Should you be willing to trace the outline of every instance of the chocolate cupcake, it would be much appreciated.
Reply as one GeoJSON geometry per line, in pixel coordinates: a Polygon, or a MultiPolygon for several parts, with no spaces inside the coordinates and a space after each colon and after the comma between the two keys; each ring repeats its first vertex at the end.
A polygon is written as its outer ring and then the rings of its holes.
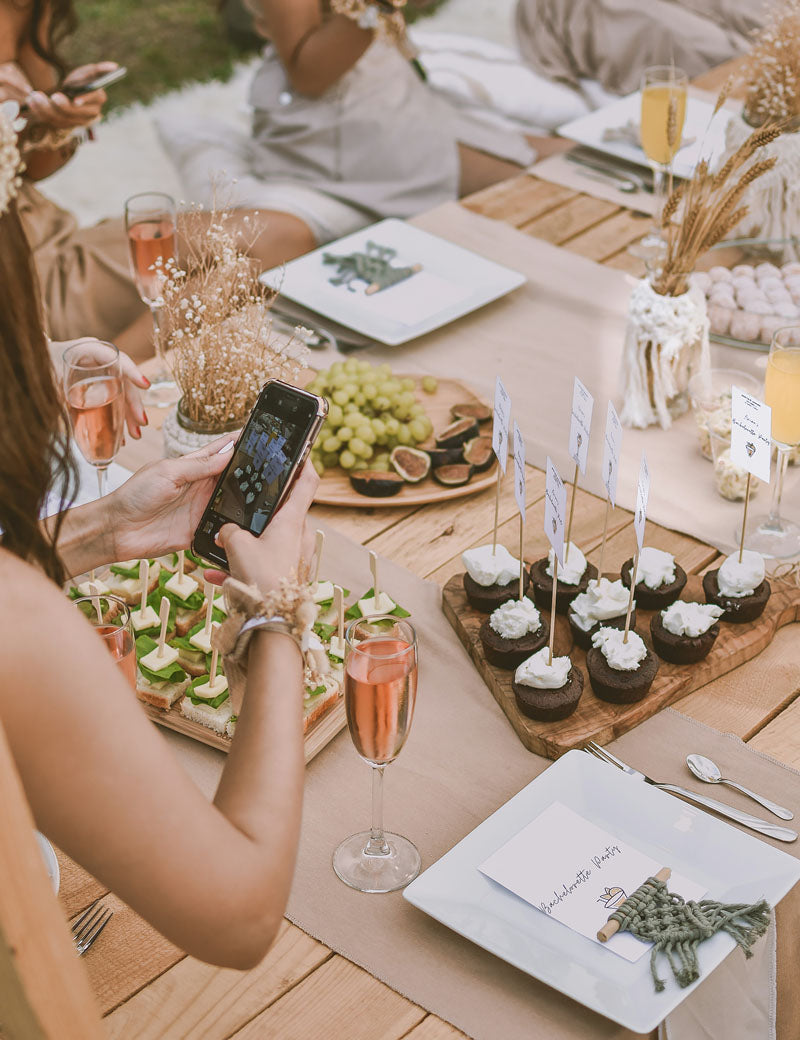
{"type": "Polygon", "coordinates": [[[517,706],[524,716],[541,721],[557,721],[568,717],[576,708],[583,690],[584,680],[582,671],[573,665],[568,657],[554,657],[551,666],[547,664],[549,649],[544,647],[525,661],[517,668],[512,685],[517,706]],[[544,684],[558,682],[556,686],[544,684]]]}
{"type": "MultiPolygon", "coordinates": [[[[641,609],[654,610],[661,610],[678,599],[687,582],[687,574],[676,562],[671,553],[645,546],[640,553],[636,586],[634,594],[638,605],[641,609]]],[[[633,558],[629,558],[621,567],[621,578],[624,585],[630,589],[633,558]]]]}
{"type": "MultiPolygon", "coordinates": [[[[620,580],[610,581],[606,578],[602,577],[597,580],[590,580],[586,591],[573,598],[568,608],[567,617],[574,641],[580,647],[585,650],[590,650],[592,635],[602,627],[624,628],[627,615],[629,594],[620,580]]],[[[634,629],[636,616],[634,600],[634,608],[631,615],[630,627],[634,629]]]]}
{"type": "Polygon", "coordinates": [[[718,619],[723,612],[722,608],[713,604],[688,603],[678,600],[663,611],[653,615],[650,624],[650,631],[656,653],[664,660],[676,664],[689,664],[698,662],[708,655],[719,633],[718,619]]]}
{"type": "Polygon", "coordinates": [[[703,576],[703,587],[707,602],[721,607],[724,611],[721,620],[733,623],[745,623],[754,621],[762,614],[771,593],[770,583],[765,579],[764,559],[754,551],[744,550],[740,564],[738,552],[728,557],[719,568],[708,572],[703,576]]]}
{"type": "Polygon", "coordinates": [[[489,663],[504,669],[514,669],[547,643],[549,626],[531,601],[525,597],[522,601],[516,600],[508,601],[493,612],[491,616],[482,623],[479,634],[485,657],[489,663]]]}
{"type": "MultiPolygon", "coordinates": [[[[520,564],[503,545],[486,545],[467,550],[462,555],[462,561],[466,569],[463,579],[463,584],[468,601],[473,608],[484,613],[490,613],[503,604],[519,596],[519,584],[520,564]]],[[[523,597],[529,588],[530,580],[526,570],[523,574],[523,597]]]]}
{"type": "MultiPolygon", "coordinates": [[[[598,575],[597,568],[587,562],[582,552],[571,542],[568,555],[565,546],[566,563],[565,567],[559,566],[556,590],[556,612],[562,614],[566,614],[570,603],[578,594],[585,592],[591,579],[596,579],[598,575]],[[571,579],[566,582],[563,578],[571,579]]],[[[537,561],[531,567],[530,575],[533,586],[533,594],[536,605],[541,609],[549,612],[551,608],[553,582],[551,574],[546,573],[548,568],[552,571],[554,553],[551,548],[548,556],[537,561]]]]}
{"type": "Polygon", "coordinates": [[[587,653],[586,662],[592,688],[597,698],[614,703],[634,703],[644,698],[653,683],[659,667],[657,657],[647,648],[639,635],[633,631],[629,632],[627,643],[623,643],[622,635],[618,629],[602,628],[593,636],[593,648],[587,653]]]}

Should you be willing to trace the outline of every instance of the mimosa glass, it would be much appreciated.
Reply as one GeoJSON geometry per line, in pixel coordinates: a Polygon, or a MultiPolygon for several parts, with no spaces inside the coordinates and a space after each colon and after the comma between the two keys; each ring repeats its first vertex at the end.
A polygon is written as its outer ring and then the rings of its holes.
{"type": "Polygon", "coordinates": [[[97,469],[99,496],[104,496],[106,472],[121,446],[124,430],[124,388],[118,349],[112,344],[87,338],[71,344],[63,353],[64,370],[63,374],[64,390],[74,438],[84,459],[97,469]]]}
{"type": "Polygon", "coordinates": [[[338,877],[352,888],[368,893],[386,893],[402,888],[416,878],[420,868],[420,855],[414,844],[406,838],[383,829],[383,778],[385,767],[395,759],[404,745],[413,718],[417,684],[417,642],[413,625],[390,614],[356,619],[346,629],[345,702],[349,730],[358,753],[372,768],[372,823],[370,829],[354,834],[339,845],[333,856],[333,867],[338,877]]]}
{"type": "Polygon", "coordinates": [[[776,471],[773,481],[772,496],[769,514],[756,517],[749,523],[745,541],[746,547],[760,553],[767,558],[788,559],[800,555],[800,524],[781,515],[781,508],[784,479],[790,452],[800,446],[800,327],[785,327],[776,331],[771,342],[764,387],[765,402],[772,408],[772,437],[778,452],[776,471]]]}
{"type": "Polygon", "coordinates": [[[96,632],[120,668],[122,674],[133,690],[136,685],[136,659],[134,651],[135,642],[130,617],[130,608],[120,599],[110,595],[104,595],[81,597],[73,601],[92,624],[96,632]]]}
{"type": "Polygon", "coordinates": [[[161,363],[161,367],[151,380],[151,386],[145,397],[145,404],[165,407],[175,402],[181,394],[169,371],[163,351],[160,318],[168,261],[178,261],[176,220],[177,212],[174,199],[166,193],[151,192],[133,195],[125,202],[125,223],[129,241],[131,273],[141,299],[150,309],[153,321],[155,352],[161,363]]]}

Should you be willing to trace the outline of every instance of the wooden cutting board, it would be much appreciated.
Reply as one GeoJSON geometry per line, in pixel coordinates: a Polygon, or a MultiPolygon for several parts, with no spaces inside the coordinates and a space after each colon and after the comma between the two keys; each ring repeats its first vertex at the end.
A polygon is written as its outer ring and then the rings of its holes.
{"type": "MultiPolygon", "coordinates": [[[[800,589],[772,580],[772,594],[761,617],[751,624],[740,625],[721,623],[719,635],[708,657],[694,665],[675,665],[660,660],[659,669],[649,693],[638,703],[627,705],[610,704],[597,698],[591,690],[584,651],[575,645],[566,618],[559,615],[556,621],[555,654],[568,655],[584,675],[584,689],[576,711],[564,720],[548,723],[527,718],[518,710],[512,688],[513,672],[496,668],[486,661],[478,635],[479,628],[487,616],[475,610],[467,603],[461,573],[449,579],[443,590],[443,610],[485,681],[490,691],[502,708],[525,747],[538,754],[554,759],[569,750],[582,747],[591,739],[603,746],[631,729],[663,708],[754,657],[770,643],[779,627],[800,620],[800,589]]],[[[690,575],[680,599],[705,603],[700,575],[690,575]]],[[[637,609],[636,630],[652,651],[649,626],[654,612],[637,609]]]]}

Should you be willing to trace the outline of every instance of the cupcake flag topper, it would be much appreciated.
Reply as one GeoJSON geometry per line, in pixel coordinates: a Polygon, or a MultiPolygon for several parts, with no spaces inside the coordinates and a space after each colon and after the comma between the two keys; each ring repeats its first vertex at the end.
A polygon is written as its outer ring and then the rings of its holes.
{"type": "Polygon", "coordinates": [[[604,524],[598,569],[599,577],[603,576],[603,565],[607,536],[607,532],[610,510],[615,506],[618,474],[622,435],[622,426],[613,403],[609,399],[607,410],[607,417],[603,449],[602,471],[603,481],[607,494],[604,524]]]}
{"type": "Polygon", "coordinates": [[[771,408],[738,387],[731,386],[731,440],[730,453],[732,464],[747,472],[742,528],[739,551],[739,561],[741,564],[745,535],[752,474],[766,483],[770,483],[770,472],[772,445],[771,436],[771,408]]]}
{"type": "Polygon", "coordinates": [[[639,476],[637,488],[634,524],[637,541],[637,547],[634,557],[624,632],[623,642],[627,643],[630,627],[635,587],[637,581],[640,553],[643,546],[647,506],[649,496],[650,484],[649,469],[644,451],[641,457],[639,476]]]}
{"type": "Polygon", "coordinates": [[[520,565],[519,588],[519,600],[523,600],[524,582],[524,529],[526,510],[525,448],[524,441],[516,420],[513,425],[514,484],[515,496],[519,511],[519,559],[520,565]]]}
{"type": "Polygon", "coordinates": [[[497,376],[495,392],[493,420],[492,446],[499,464],[497,475],[493,539],[493,556],[496,551],[497,541],[497,532],[499,512],[500,489],[502,478],[506,471],[508,448],[508,432],[511,409],[511,400],[499,376],[497,376]]]}
{"type": "Polygon", "coordinates": [[[593,404],[593,397],[576,375],[574,382],[569,439],[569,453],[575,465],[570,508],[566,539],[566,552],[568,557],[570,539],[579,472],[584,475],[586,471],[593,404]]]}
{"type": "Polygon", "coordinates": [[[566,501],[566,489],[556,468],[548,455],[546,462],[546,478],[544,524],[545,533],[554,551],[552,582],[552,591],[548,666],[552,665],[555,627],[556,595],[559,562],[564,563],[564,540],[566,501]]]}

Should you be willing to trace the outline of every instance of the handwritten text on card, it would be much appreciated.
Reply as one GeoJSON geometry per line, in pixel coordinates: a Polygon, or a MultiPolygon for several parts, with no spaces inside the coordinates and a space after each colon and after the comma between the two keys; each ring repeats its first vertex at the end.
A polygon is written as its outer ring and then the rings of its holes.
{"type": "Polygon", "coordinates": [[[771,439],[771,408],[738,387],[732,385],[731,410],[731,460],[734,465],[769,484],[772,446],[771,439]]]}
{"type": "Polygon", "coordinates": [[[609,399],[603,451],[602,474],[604,483],[612,508],[616,503],[616,495],[618,474],[622,435],[622,426],[612,402],[609,399]]]}
{"type": "Polygon", "coordinates": [[[501,469],[504,475],[506,471],[508,449],[508,432],[511,410],[511,399],[498,375],[496,382],[494,405],[493,430],[493,450],[500,464],[501,469]]]}
{"type": "Polygon", "coordinates": [[[564,546],[566,503],[566,489],[556,468],[548,455],[546,463],[546,479],[545,502],[544,529],[560,565],[564,564],[564,546]]]}
{"type": "Polygon", "coordinates": [[[646,517],[650,486],[650,479],[646,456],[642,452],[636,499],[636,505],[634,523],[638,546],[640,551],[643,546],[646,517]]]}
{"type": "Polygon", "coordinates": [[[525,444],[516,420],[513,425],[513,447],[514,461],[515,495],[521,518],[524,523],[526,510],[525,454],[525,444]]]}
{"type": "Polygon", "coordinates": [[[569,441],[569,455],[578,466],[581,473],[585,475],[588,452],[591,423],[593,408],[593,398],[580,379],[576,375],[574,382],[569,441]]]}

